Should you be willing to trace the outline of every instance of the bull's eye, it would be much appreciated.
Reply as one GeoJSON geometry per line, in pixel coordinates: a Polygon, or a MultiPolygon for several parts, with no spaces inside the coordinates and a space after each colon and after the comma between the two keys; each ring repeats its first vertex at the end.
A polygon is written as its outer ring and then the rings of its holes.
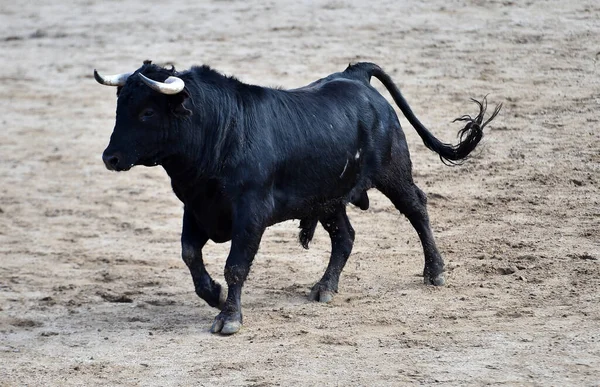
{"type": "Polygon", "coordinates": [[[155,115],[155,113],[154,109],[150,108],[147,108],[143,110],[140,115],[140,120],[145,121],[149,119],[155,115]]]}

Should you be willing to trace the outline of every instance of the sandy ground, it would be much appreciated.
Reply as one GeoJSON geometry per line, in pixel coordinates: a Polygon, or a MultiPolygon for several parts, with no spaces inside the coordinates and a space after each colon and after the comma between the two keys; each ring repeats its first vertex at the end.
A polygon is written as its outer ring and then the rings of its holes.
{"type": "MultiPolygon", "coordinates": [[[[600,62],[600,7],[596,1],[441,1],[256,1],[181,2],[171,6],[159,1],[1,2],[0,7],[0,296],[0,385],[107,385],[388,386],[415,384],[468,385],[600,385],[600,62]],[[415,131],[402,119],[412,154],[416,182],[429,194],[433,229],[447,263],[448,287],[432,288],[421,285],[422,251],[414,231],[381,194],[372,191],[369,211],[348,210],[358,235],[354,251],[342,276],[339,294],[330,305],[308,302],[309,287],[321,276],[328,260],[329,240],[320,228],[308,253],[297,242],[297,222],[287,222],[268,229],[243,294],[245,327],[233,337],[212,336],[207,330],[217,312],[197,298],[180,254],[179,239],[182,210],[162,169],[138,167],[122,175],[106,171],[100,158],[114,124],[115,90],[97,85],[91,75],[94,67],[107,74],[131,71],[148,58],[182,68],[204,63],[251,83],[297,87],[345,67],[349,61],[370,60],[390,71],[421,120],[440,138],[451,142],[460,126],[448,124],[452,118],[477,111],[467,98],[489,94],[490,103],[505,102],[478,155],[464,166],[449,169],[423,146],[415,131]]],[[[204,250],[209,269],[220,282],[228,245],[209,244],[204,250]]]]}

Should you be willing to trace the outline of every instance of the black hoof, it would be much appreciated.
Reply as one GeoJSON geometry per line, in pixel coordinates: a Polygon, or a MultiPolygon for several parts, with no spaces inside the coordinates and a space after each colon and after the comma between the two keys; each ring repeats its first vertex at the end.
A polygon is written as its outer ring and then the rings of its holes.
{"type": "Polygon", "coordinates": [[[424,284],[427,285],[440,286],[444,286],[446,281],[445,280],[445,276],[443,272],[435,276],[431,276],[427,274],[424,275],[424,284]]]}
{"type": "Polygon", "coordinates": [[[219,333],[223,335],[230,335],[236,333],[241,329],[242,325],[241,316],[232,316],[223,312],[222,312],[218,315],[217,315],[210,329],[211,333],[219,333]]]}
{"type": "Polygon", "coordinates": [[[321,283],[317,283],[312,287],[311,292],[309,296],[309,300],[321,302],[326,303],[331,302],[334,296],[335,291],[330,289],[325,285],[321,283]]]}

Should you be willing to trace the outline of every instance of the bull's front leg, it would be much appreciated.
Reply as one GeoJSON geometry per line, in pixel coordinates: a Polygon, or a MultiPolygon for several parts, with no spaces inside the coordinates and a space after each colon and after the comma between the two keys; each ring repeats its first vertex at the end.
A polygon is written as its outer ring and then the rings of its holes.
{"type": "Polygon", "coordinates": [[[234,206],[231,248],[225,266],[224,274],[228,287],[228,295],[221,313],[217,315],[211,328],[211,332],[227,335],[238,332],[242,325],[241,293],[243,284],[249,273],[252,262],[257,251],[271,211],[271,207],[268,200],[256,199],[256,195],[246,193],[234,206]]]}
{"type": "Polygon", "coordinates": [[[206,233],[199,228],[193,214],[188,210],[184,210],[182,233],[181,239],[182,249],[182,257],[189,269],[193,280],[196,294],[211,306],[217,308],[222,309],[225,303],[226,295],[225,289],[211,278],[204,265],[202,257],[202,249],[208,240],[206,233]]]}

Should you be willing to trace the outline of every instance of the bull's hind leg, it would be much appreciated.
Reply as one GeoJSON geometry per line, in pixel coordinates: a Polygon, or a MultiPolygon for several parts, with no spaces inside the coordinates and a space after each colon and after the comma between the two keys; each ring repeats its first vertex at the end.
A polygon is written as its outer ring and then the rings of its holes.
{"type": "Polygon", "coordinates": [[[411,172],[411,165],[407,152],[405,157],[400,160],[394,160],[382,176],[377,179],[376,188],[389,198],[397,209],[408,218],[412,225],[415,229],[420,239],[424,251],[425,259],[425,264],[423,274],[425,284],[440,286],[445,284],[444,271],[444,262],[437,248],[429,222],[428,212],[426,206],[427,201],[426,196],[413,182],[411,172]]]}
{"type": "Polygon", "coordinates": [[[332,249],[329,264],[321,280],[314,285],[311,291],[309,298],[314,301],[327,302],[331,301],[334,295],[338,290],[338,284],[340,275],[352,250],[355,233],[346,214],[345,206],[340,206],[338,210],[325,216],[320,217],[320,222],[329,234],[331,239],[332,249]]]}

